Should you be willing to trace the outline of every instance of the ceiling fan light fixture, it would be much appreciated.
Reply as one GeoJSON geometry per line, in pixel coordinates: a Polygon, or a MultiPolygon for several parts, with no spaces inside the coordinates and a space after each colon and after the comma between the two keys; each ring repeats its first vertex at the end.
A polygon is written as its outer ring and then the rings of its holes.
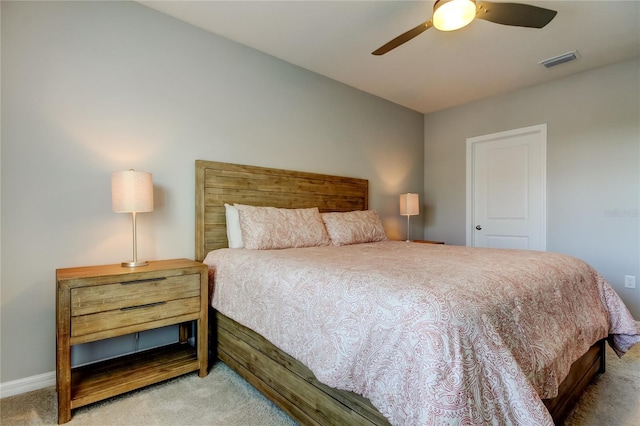
{"type": "Polygon", "coordinates": [[[437,0],[434,5],[433,19],[433,26],[437,29],[443,31],[453,31],[461,28],[469,24],[476,17],[476,5],[475,0],[437,0]]]}

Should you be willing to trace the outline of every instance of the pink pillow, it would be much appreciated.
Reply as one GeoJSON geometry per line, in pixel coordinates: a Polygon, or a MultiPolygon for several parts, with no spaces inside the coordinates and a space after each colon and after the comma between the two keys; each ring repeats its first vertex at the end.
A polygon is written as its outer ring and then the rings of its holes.
{"type": "Polygon", "coordinates": [[[234,204],[238,211],[243,244],[246,249],[279,249],[299,247],[325,246],[331,244],[330,240],[319,212],[318,208],[296,209],[287,209],[271,207],[262,207],[234,204]]]}
{"type": "Polygon", "coordinates": [[[345,245],[381,241],[385,241],[388,239],[381,222],[376,211],[372,210],[366,210],[364,211],[322,213],[321,216],[333,245],[345,245]]]}

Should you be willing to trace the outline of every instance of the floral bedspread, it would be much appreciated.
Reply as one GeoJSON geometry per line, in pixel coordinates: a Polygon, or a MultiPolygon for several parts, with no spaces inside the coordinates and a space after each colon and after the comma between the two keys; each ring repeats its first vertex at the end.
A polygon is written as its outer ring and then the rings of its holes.
{"type": "Polygon", "coordinates": [[[491,424],[552,425],[552,419],[540,399],[554,397],[571,364],[598,340],[608,336],[611,345],[620,356],[640,339],[640,330],[619,297],[595,270],[576,258],[549,252],[486,249],[389,241],[338,247],[319,247],[276,250],[221,249],[210,253],[204,261],[211,268],[214,284],[212,306],[223,314],[252,329],[309,367],[319,380],[332,387],[356,392],[367,398],[393,425],[491,424]]]}

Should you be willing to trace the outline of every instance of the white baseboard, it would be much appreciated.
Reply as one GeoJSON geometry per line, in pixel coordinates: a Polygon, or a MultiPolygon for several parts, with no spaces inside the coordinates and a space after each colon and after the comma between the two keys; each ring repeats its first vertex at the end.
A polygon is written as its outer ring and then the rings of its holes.
{"type": "Polygon", "coordinates": [[[12,396],[54,385],[56,384],[56,378],[55,371],[45,373],[8,382],[4,383],[0,383],[0,398],[12,396]]]}

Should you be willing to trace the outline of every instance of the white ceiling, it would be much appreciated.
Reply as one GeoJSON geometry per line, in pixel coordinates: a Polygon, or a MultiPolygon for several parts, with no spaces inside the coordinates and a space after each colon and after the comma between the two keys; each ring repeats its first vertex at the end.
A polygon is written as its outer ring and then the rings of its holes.
{"type": "Polygon", "coordinates": [[[348,85],[420,112],[427,113],[516,89],[533,85],[592,68],[640,56],[640,1],[576,1],[539,1],[513,0],[559,11],[554,20],[543,29],[513,27],[477,20],[461,30],[445,33],[432,28],[400,47],[382,56],[372,56],[371,52],[395,37],[429,19],[432,13],[433,1],[139,1],[147,6],[214,33],[348,85]],[[574,50],[578,51],[580,59],[547,69],[538,62],[574,50]]]}

